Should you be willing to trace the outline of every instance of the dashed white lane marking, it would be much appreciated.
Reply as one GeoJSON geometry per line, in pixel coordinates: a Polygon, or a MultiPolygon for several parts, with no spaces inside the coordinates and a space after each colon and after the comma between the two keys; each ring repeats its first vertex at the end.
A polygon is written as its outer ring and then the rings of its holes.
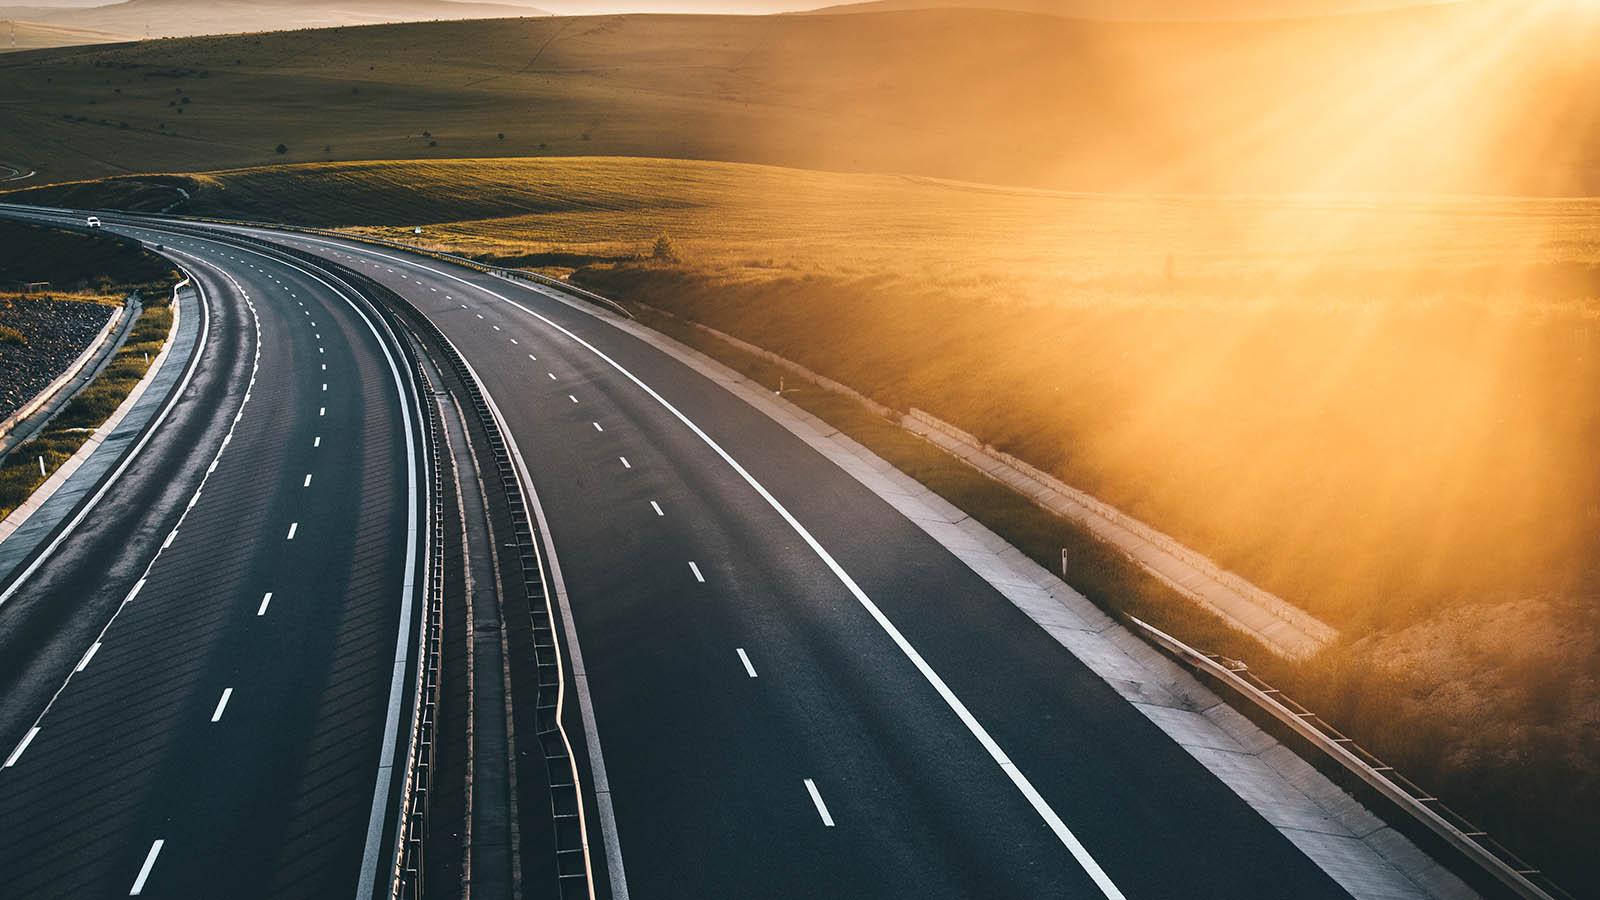
{"type": "Polygon", "coordinates": [[[823,823],[826,827],[834,827],[834,822],[812,779],[804,779],[804,784],[820,816],[823,823]]]}
{"type": "Polygon", "coordinates": [[[622,465],[626,469],[631,469],[631,465],[628,461],[625,456],[619,456],[619,460],[621,461],[622,465]]]}
{"type": "Polygon", "coordinates": [[[742,663],[749,677],[753,679],[758,677],[756,672],[744,649],[742,648],[736,648],[736,652],[742,663]]]}
{"type": "Polygon", "coordinates": [[[688,565],[692,572],[697,582],[705,583],[705,578],[694,561],[689,561],[688,565]]]}
{"type": "Polygon", "coordinates": [[[537,357],[534,355],[530,353],[529,355],[528,353],[528,358],[533,361],[537,361],[537,357]]]}
{"type": "Polygon", "coordinates": [[[322,383],[322,388],[321,386],[322,391],[326,392],[328,388],[327,383],[322,383]]]}
{"type": "Polygon", "coordinates": [[[273,592],[265,592],[258,609],[257,616],[263,616],[267,610],[273,595],[273,592]]]}
{"type": "Polygon", "coordinates": [[[302,487],[309,487],[311,483],[312,479],[312,475],[308,473],[305,477],[302,487]]]}
{"type": "Polygon", "coordinates": [[[569,393],[569,400],[575,404],[580,403],[575,396],[569,393]]]}
{"type": "MultiPolygon", "coordinates": [[[[461,305],[460,303],[460,308],[464,308],[462,309],[468,308],[467,304],[463,303],[461,305]]],[[[446,299],[452,299],[448,297],[447,297],[446,299]]]]}
{"type": "Polygon", "coordinates": [[[658,517],[664,516],[664,512],[657,502],[652,500],[650,504],[652,508],[658,517]]]}
{"type": "Polygon", "coordinates": [[[230,687],[224,689],[215,708],[210,720],[213,723],[220,721],[234,689],[230,687]]]}
{"type": "Polygon", "coordinates": [[[9,768],[13,766],[39,732],[40,728],[37,725],[30,728],[24,738],[17,746],[8,757],[2,768],[9,768]]]}
{"type": "Polygon", "coordinates": [[[293,540],[297,531],[297,524],[292,522],[287,534],[287,540],[293,540]]]}
{"type": "Polygon", "coordinates": [[[480,313],[481,314],[476,314],[477,319],[485,319],[484,315],[480,313]]]}
{"type": "Polygon", "coordinates": [[[321,369],[322,371],[326,371],[327,367],[326,363],[322,363],[324,364],[321,364],[321,369]]]}
{"type": "Polygon", "coordinates": [[[325,407],[319,407],[319,416],[325,416],[325,407]]]}
{"type": "Polygon", "coordinates": [[[325,350],[319,346],[318,350],[319,354],[321,354],[325,353],[325,350]]]}
{"type": "Polygon", "coordinates": [[[514,345],[518,345],[519,344],[518,340],[514,338],[510,338],[510,342],[514,345]]]}
{"type": "Polygon", "coordinates": [[[313,447],[320,447],[321,440],[321,436],[317,436],[314,439],[313,447]]]}
{"type": "Polygon", "coordinates": [[[547,372],[547,376],[552,380],[557,380],[557,376],[552,372],[547,372]]]}
{"type": "Polygon", "coordinates": [[[74,671],[79,673],[83,672],[102,645],[100,641],[96,641],[91,646],[77,665],[74,671]]]}
{"type": "Polygon", "coordinates": [[[129,892],[129,896],[136,896],[140,895],[156,860],[164,844],[164,839],[157,839],[153,843],[129,892]]]}
{"type": "Polygon", "coordinates": [[[496,325],[493,325],[492,328],[497,332],[502,330],[500,326],[496,325]]]}
{"type": "Polygon", "coordinates": [[[603,432],[604,430],[602,426],[597,421],[592,423],[595,428],[597,432],[603,432]]]}

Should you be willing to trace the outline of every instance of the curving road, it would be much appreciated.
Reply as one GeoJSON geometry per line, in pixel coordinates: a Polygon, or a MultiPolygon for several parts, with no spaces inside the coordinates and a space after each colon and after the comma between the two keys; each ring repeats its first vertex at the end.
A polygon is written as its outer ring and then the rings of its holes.
{"type": "Polygon", "coordinates": [[[625,332],[538,289],[442,263],[354,243],[262,231],[257,233],[359,268],[419,305],[472,363],[520,450],[558,561],[584,701],[568,709],[574,729],[588,724],[591,821],[598,879],[616,896],[663,897],[1342,897],[1347,895],[1283,836],[945,548],[793,435],[685,365],[625,332]]]}
{"type": "Polygon", "coordinates": [[[417,405],[396,351],[344,292],[308,269],[253,250],[126,227],[124,233],[166,244],[168,254],[194,274],[208,318],[203,354],[172,415],[82,526],[0,608],[0,753],[0,897],[177,897],[350,896],[377,870],[368,833],[388,821],[389,786],[378,771],[391,760],[395,647],[405,639],[424,473],[416,456],[417,405]]]}

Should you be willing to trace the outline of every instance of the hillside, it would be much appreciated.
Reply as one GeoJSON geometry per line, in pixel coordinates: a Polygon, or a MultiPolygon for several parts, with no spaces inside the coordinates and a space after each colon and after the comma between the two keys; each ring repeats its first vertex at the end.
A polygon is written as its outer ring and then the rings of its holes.
{"type": "Polygon", "coordinates": [[[377,159],[598,155],[696,158],[848,171],[877,171],[1074,190],[1280,192],[1348,189],[1573,194],[1600,193],[1600,126],[1583,99],[1600,77],[1600,7],[1570,7],[1564,19],[1524,18],[1516,6],[1426,8],[1332,20],[1279,23],[1095,23],[1002,11],[948,10],[838,16],[630,16],[423,23],[181,40],[12,54],[0,59],[0,132],[0,158],[39,169],[41,183],[130,172],[195,171],[278,162],[377,159]],[[1477,60],[1446,80],[1438,68],[1462,57],[1477,60]]]}
{"type": "Polygon", "coordinates": [[[127,35],[84,28],[45,24],[30,21],[0,20],[0,53],[14,51],[91,44],[101,44],[132,40],[127,35]]]}
{"type": "Polygon", "coordinates": [[[478,19],[547,15],[544,11],[525,6],[487,2],[458,2],[454,0],[334,0],[326,3],[303,0],[210,0],[201,4],[190,0],[128,0],[103,6],[35,10],[31,15],[16,14],[34,24],[103,31],[154,38],[344,26],[409,21],[478,19]]]}
{"type": "MultiPolygon", "coordinates": [[[[869,0],[862,2],[826,6],[805,14],[819,14],[882,12],[943,8],[995,9],[1053,15],[1071,18],[1113,21],[1239,21],[1296,19],[1373,12],[1437,4],[1411,0],[1218,0],[1196,3],[1191,0],[869,0]]],[[[1446,3],[1460,0],[1437,0],[1446,3]]]]}

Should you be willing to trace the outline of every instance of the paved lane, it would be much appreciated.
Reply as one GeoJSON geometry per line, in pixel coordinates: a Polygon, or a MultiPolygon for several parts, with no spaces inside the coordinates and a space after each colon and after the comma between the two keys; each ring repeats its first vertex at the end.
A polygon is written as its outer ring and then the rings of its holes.
{"type": "MultiPolygon", "coordinates": [[[[31,606],[81,604],[77,590],[116,594],[115,618],[80,649],[67,681],[0,770],[0,897],[161,896],[165,897],[346,896],[356,891],[377,779],[408,558],[408,513],[419,503],[405,449],[416,414],[405,409],[395,371],[366,318],[314,277],[258,253],[190,239],[159,238],[191,267],[215,308],[238,316],[250,346],[241,394],[226,396],[210,418],[226,430],[173,433],[163,453],[129,468],[129,483],[187,483],[197,459],[205,476],[200,492],[172,507],[153,501],[136,527],[114,531],[130,548],[116,560],[64,556],[60,571],[18,594],[31,606]],[[128,585],[132,560],[143,560],[136,579],[128,585]]],[[[41,652],[35,642],[7,644],[6,654],[41,652]]],[[[68,631],[82,643],[82,623],[68,631]]]]}
{"type": "Polygon", "coordinates": [[[279,236],[358,264],[420,305],[463,351],[497,400],[526,461],[550,524],[576,621],[628,886],[637,896],[1338,897],[1344,893],[1277,831],[943,547],[789,433],[675,360],[602,321],[521,285],[383,250],[279,236]]]}

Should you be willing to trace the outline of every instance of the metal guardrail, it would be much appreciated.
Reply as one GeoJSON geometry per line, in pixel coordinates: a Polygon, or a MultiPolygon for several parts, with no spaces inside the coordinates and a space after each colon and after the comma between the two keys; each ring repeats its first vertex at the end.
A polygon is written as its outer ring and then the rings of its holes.
{"type": "Polygon", "coordinates": [[[1255,675],[1244,662],[1197,650],[1137,618],[1125,617],[1159,647],[1182,662],[1228,686],[1319,749],[1426,828],[1513,895],[1526,900],[1574,900],[1546,876],[1458,814],[1316,715],[1255,675]]]}
{"type": "Polygon", "coordinates": [[[444,586],[444,497],[440,457],[441,416],[430,380],[419,359],[410,354],[413,376],[427,412],[426,428],[432,475],[428,585],[428,600],[424,615],[412,721],[413,727],[405,784],[402,790],[403,811],[390,896],[396,900],[421,900],[425,884],[425,841],[428,831],[428,813],[433,784],[435,736],[441,668],[444,586]]]}
{"type": "MultiPolygon", "coordinates": [[[[555,835],[556,870],[560,900],[592,900],[594,895],[584,815],[576,765],[560,722],[560,699],[564,687],[562,665],[538,542],[508,445],[474,375],[456,348],[431,320],[412,307],[416,326],[429,332],[465,386],[469,400],[487,438],[511,518],[515,550],[521,568],[524,599],[532,621],[537,682],[535,705],[536,734],[545,762],[555,835]]],[[[410,304],[397,294],[398,302],[410,304]]]]}

